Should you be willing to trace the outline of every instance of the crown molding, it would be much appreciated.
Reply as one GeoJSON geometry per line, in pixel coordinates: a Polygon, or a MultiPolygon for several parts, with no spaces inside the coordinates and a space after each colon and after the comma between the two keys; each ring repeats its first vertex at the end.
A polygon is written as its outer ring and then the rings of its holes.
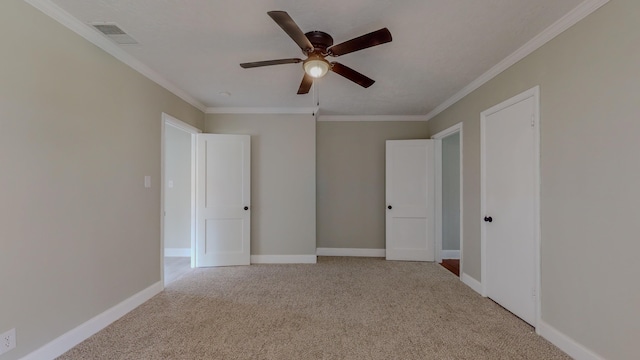
{"type": "Polygon", "coordinates": [[[205,114],[307,114],[311,115],[315,114],[319,111],[319,107],[289,107],[291,108],[283,107],[210,107],[205,110],[205,114]]]}
{"type": "Polygon", "coordinates": [[[205,114],[306,114],[317,115],[317,120],[327,122],[331,121],[335,122],[354,121],[427,121],[426,115],[330,115],[318,115],[321,109],[317,107],[284,108],[260,107],[211,107],[206,109],[205,114]]]}
{"type": "Polygon", "coordinates": [[[327,122],[335,122],[356,121],[360,122],[369,121],[392,121],[396,122],[401,121],[428,121],[426,115],[321,115],[318,117],[318,121],[327,122]]]}
{"type": "Polygon", "coordinates": [[[193,106],[204,112],[206,108],[203,104],[189,94],[166,79],[143,63],[126,52],[113,42],[91,28],[89,25],[82,22],[49,0],[24,0],[24,1],[42,12],[103,50],[125,64],[193,106]]]}
{"type": "Polygon", "coordinates": [[[430,120],[472,92],[538,49],[557,36],[610,1],[608,0],[585,0],[575,8],[510,55],[497,64],[485,73],[431,111],[426,115],[426,119],[430,120]]]}

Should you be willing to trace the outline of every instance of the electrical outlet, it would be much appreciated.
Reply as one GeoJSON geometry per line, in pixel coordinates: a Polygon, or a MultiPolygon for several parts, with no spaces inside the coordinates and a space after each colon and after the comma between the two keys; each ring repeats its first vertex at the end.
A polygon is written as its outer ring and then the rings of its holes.
{"type": "Polygon", "coordinates": [[[15,328],[14,328],[0,335],[0,355],[5,353],[15,348],[16,346],[16,333],[15,328]]]}

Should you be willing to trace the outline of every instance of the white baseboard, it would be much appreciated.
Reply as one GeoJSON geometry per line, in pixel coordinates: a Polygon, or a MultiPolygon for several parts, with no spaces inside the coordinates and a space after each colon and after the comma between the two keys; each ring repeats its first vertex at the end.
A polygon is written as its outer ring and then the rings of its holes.
{"type": "Polygon", "coordinates": [[[319,256],[334,256],[357,257],[386,257],[386,249],[353,248],[317,248],[316,253],[319,256]]]}
{"type": "MultiPolygon", "coordinates": [[[[536,331],[538,334],[556,346],[573,358],[577,360],[604,360],[604,358],[598,355],[550,325],[541,320],[539,320],[537,324],[536,331]]],[[[482,284],[467,274],[463,273],[461,277],[462,282],[478,293],[482,295],[482,284]]]]}
{"type": "Polygon", "coordinates": [[[573,358],[577,360],[604,360],[604,358],[593,352],[563,333],[541,320],[539,320],[536,332],[541,336],[559,348],[573,358]]]}
{"type": "Polygon", "coordinates": [[[57,338],[40,348],[22,358],[22,360],[49,360],[54,359],[109,325],[162,291],[164,289],[162,282],[158,282],[145,289],[80,325],[57,338]]]}
{"type": "Polygon", "coordinates": [[[191,257],[191,248],[165,248],[164,251],[164,256],[167,257],[191,257]]]}
{"type": "Polygon", "coordinates": [[[482,284],[478,281],[465,273],[464,273],[462,274],[461,275],[461,281],[468,286],[473,290],[482,295],[482,284]]]}
{"type": "Polygon", "coordinates": [[[317,261],[317,255],[251,255],[250,260],[251,264],[315,264],[317,261]]]}
{"type": "Polygon", "coordinates": [[[460,250],[441,250],[441,258],[444,259],[460,259],[460,250]]]}

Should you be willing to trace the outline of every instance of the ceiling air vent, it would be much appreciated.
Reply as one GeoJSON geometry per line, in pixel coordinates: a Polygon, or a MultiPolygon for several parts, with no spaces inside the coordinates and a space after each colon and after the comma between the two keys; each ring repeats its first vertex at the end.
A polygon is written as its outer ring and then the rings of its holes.
{"type": "Polygon", "coordinates": [[[118,25],[111,23],[100,23],[98,24],[90,24],[95,28],[103,34],[112,40],[119,44],[124,45],[134,45],[139,43],[130,36],[123,31],[118,25]]]}

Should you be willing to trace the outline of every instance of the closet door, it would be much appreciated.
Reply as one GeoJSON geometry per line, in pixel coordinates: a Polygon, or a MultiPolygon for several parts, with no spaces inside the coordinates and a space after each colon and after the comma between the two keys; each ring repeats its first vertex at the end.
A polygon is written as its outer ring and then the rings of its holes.
{"type": "Polygon", "coordinates": [[[435,256],[434,225],[434,212],[435,208],[434,197],[434,140],[401,140],[386,142],[386,260],[434,261],[435,256]]]}
{"type": "Polygon", "coordinates": [[[538,195],[537,104],[537,91],[523,94],[482,113],[481,122],[482,206],[482,239],[483,253],[482,262],[484,294],[527,322],[535,326],[536,317],[537,271],[536,265],[538,253],[537,245],[538,225],[537,199],[538,195]]]}

